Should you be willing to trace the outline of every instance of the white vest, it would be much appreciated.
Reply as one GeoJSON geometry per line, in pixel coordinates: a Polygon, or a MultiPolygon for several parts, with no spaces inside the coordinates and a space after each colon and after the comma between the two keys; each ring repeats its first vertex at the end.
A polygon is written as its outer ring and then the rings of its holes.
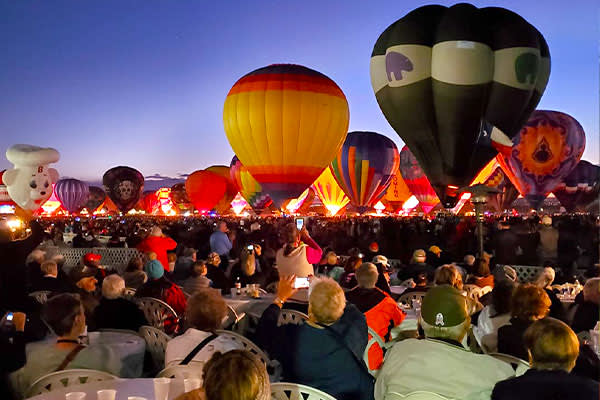
{"type": "Polygon", "coordinates": [[[314,266],[308,262],[306,255],[306,244],[302,244],[287,255],[284,255],[284,248],[278,250],[276,256],[276,265],[280,277],[289,276],[293,274],[297,277],[305,278],[310,275],[314,275],[314,266]]]}

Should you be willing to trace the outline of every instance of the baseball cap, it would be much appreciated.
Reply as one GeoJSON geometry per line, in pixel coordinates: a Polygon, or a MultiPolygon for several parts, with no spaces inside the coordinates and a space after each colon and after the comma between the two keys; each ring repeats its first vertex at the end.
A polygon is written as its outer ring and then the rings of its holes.
{"type": "Polygon", "coordinates": [[[431,246],[430,245],[429,251],[434,254],[438,255],[442,252],[441,248],[435,245],[431,246]]]}
{"type": "Polygon", "coordinates": [[[418,249],[413,252],[413,258],[422,257],[426,257],[426,252],[422,249],[418,249]]]}
{"type": "Polygon", "coordinates": [[[84,263],[100,261],[102,257],[100,254],[89,252],[84,255],[84,260],[83,258],[84,263]]]}
{"type": "Polygon", "coordinates": [[[466,297],[461,294],[457,289],[448,285],[435,286],[429,289],[422,302],[421,313],[422,318],[427,324],[438,327],[453,327],[461,324],[469,317],[467,310],[466,297]]]}
{"type": "Polygon", "coordinates": [[[369,246],[369,251],[373,252],[375,253],[379,251],[379,246],[377,242],[371,242],[369,246]]]}

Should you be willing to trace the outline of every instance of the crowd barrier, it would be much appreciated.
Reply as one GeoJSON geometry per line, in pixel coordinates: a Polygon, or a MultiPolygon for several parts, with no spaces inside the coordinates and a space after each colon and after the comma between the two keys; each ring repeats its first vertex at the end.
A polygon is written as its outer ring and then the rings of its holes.
{"type": "Polygon", "coordinates": [[[56,254],[61,254],[64,258],[64,263],[63,268],[67,270],[81,264],[81,261],[84,255],[91,252],[101,255],[102,257],[100,264],[109,269],[117,270],[120,274],[123,273],[132,257],[137,257],[144,256],[144,254],[135,248],[81,248],[59,247],[51,247],[46,249],[56,254]]]}

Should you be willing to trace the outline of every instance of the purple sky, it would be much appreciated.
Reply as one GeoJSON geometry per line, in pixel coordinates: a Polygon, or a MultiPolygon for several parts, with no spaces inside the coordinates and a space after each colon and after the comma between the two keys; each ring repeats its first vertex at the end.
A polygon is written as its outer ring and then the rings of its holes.
{"type": "MultiPolygon", "coordinates": [[[[429,3],[422,1],[308,0],[170,1],[150,2],[138,0],[61,1],[0,0],[0,49],[0,152],[16,142],[56,147],[62,154],[57,166],[61,175],[97,181],[107,169],[117,165],[128,165],[138,169],[146,176],[156,174],[175,176],[216,164],[229,164],[233,153],[223,131],[222,108],[228,89],[245,73],[272,63],[298,63],[325,73],[343,89],[350,104],[350,130],[370,130],[385,134],[401,146],[402,142],[380,112],[370,84],[369,61],[374,42],[385,28],[414,8],[429,3]]],[[[594,0],[562,1],[509,0],[474,2],[478,6],[503,6],[520,14],[543,33],[550,45],[553,73],[539,108],[563,111],[578,119],[588,135],[584,158],[594,163],[599,162],[598,1],[594,0]]],[[[11,165],[0,157],[0,170],[11,165]]],[[[440,1],[446,6],[454,2],[440,1]]]]}

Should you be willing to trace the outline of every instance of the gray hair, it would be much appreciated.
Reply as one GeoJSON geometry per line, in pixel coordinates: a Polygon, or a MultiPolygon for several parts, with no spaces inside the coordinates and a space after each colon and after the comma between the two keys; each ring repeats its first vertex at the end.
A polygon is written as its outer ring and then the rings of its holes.
{"type": "Polygon", "coordinates": [[[371,289],[375,287],[378,277],[378,271],[376,266],[373,263],[367,262],[362,264],[356,271],[356,277],[359,287],[364,288],[371,289]]]}
{"type": "Polygon", "coordinates": [[[542,288],[546,288],[552,284],[555,278],[555,272],[553,268],[549,267],[545,267],[539,274],[534,282],[535,285],[542,288]]]}
{"type": "Polygon", "coordinates": [[[592,278],[587,280],[583,288],[583,296],[585,301],[597,304],[600,304],[600,278],[592,278]]]}
{"type": "Polygon", "coordinates": [[[125,289],[125,284],[124,280],[120,276],[115,274],[111,274],[104,278],[102,286],[102,294],[105,298],[110,300],[119,298],[123,293],[125,289]]]}
{"type": "Polygon", "coordinates": [[[40,269],[43,274],[46,275],[57,275],[58,271],[58,267],[56,262],[52,261],[48,260],[50,261],[45,261],[40,265],[40,269]]]}

